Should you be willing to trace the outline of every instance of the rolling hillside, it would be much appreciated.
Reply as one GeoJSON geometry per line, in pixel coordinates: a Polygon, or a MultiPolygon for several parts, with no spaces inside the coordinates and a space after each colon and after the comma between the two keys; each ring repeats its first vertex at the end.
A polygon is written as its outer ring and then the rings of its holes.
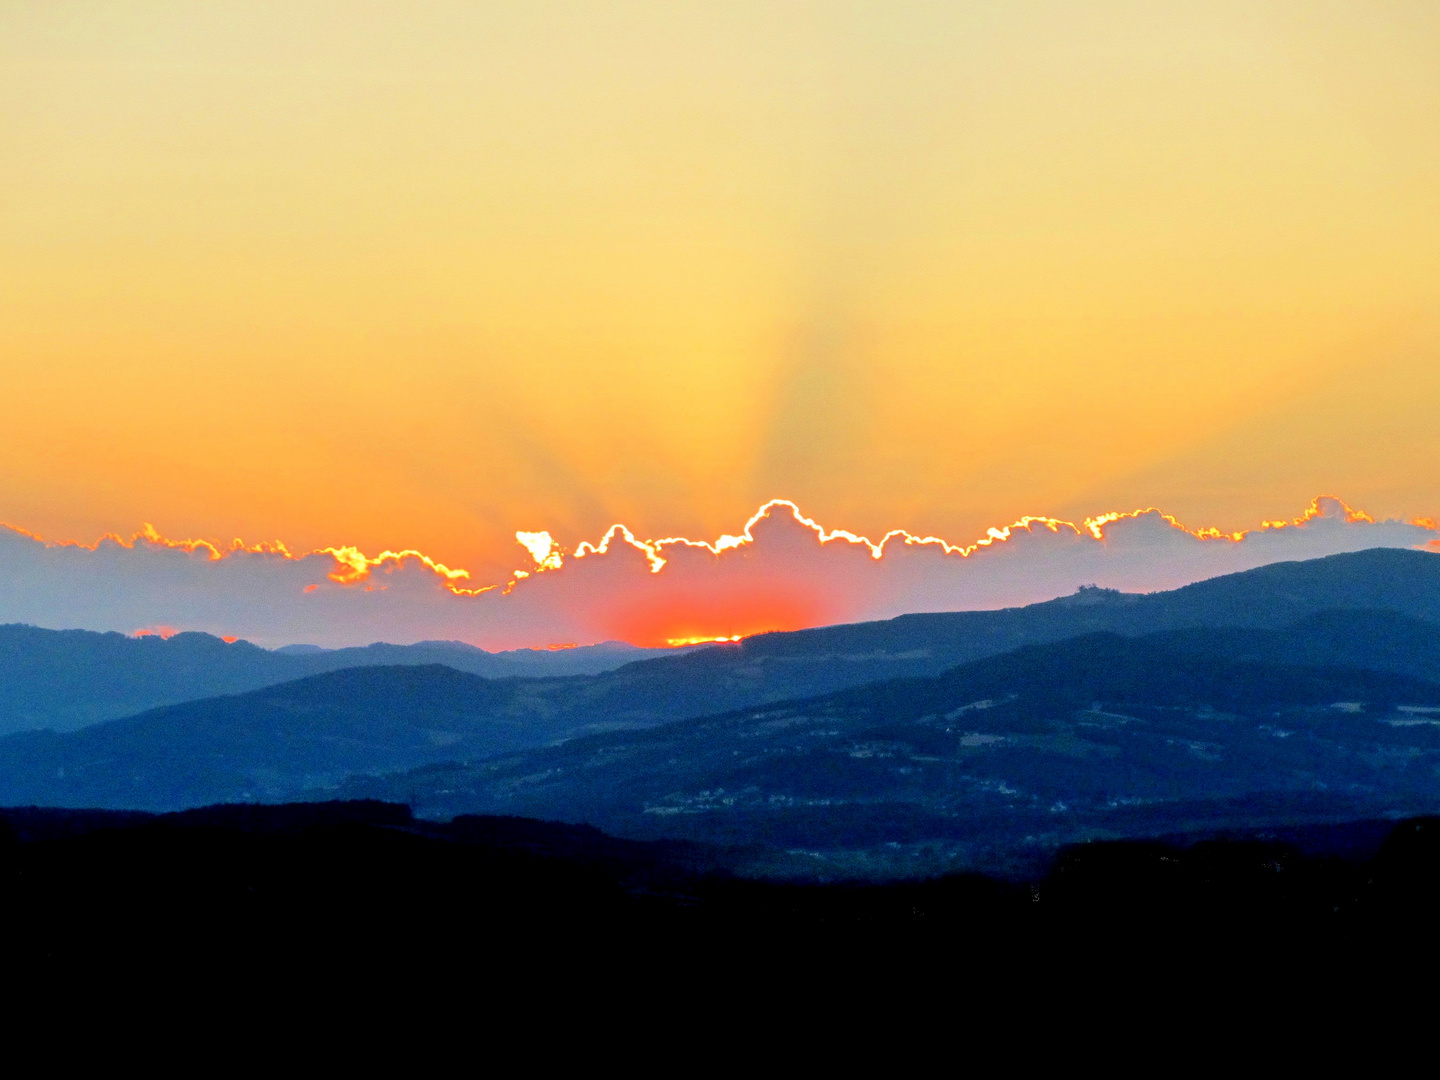
{"type": "Polygon", "coordinates": [[[637,659],[666,654],[670,651],[641,649],[619,642],[562,651],[531,650],[491,653],[460,642],[425,642],[407,646],[379,643],[364,647],[330,650],[297,646],[271,651],[244,641],[228,642],[204,633],[181,633],[166,639],[76,630],[57,631],[15,624],[0,626],[0,734],[43,728],[66,731],[165,705],[251,690],[316,674],[353,667],[438,664],[492,678],[595,674],[637,659]]]}
{"type": "MultiPolygon", "coordinates": [[[[436,812],[514,812],[550,817],[629,811],[596,798],[637,798],[658,783],[667,790],[734,790],[736,781],[715,768],[748,760],[777,715],[782,733],[816,723],[836,741],[817,756],[792,760],[794,748],[764,753],[808,784],[857,767],[879,785],[867,795],[862,785],[843,797],[882,798],[892,772],[862,746],[872,728],[898,724],[915,739],[916,768],[943,791],[958,783],[925,746],[955,741],[928,729],[958,722],[976,738],[955,761],[972,762],[1009,743],[984,725],[1003,721],[1032,725],[1035,737],[1054,735],[1086,762],[1069,770],[1099,783],[1121,751],[1111,747],[1086,758],[1097,732],[1135,747],[1167,746],[1153,766],[1171,762],[1183,777],[1194,756],[1179,743],[1228,745],[1232,713],[1253,726],[1300,709],[1306,731],[1322,717],[1390,738],[1389,745],[1423,748],[1429,728],[1421,722],[1376,728],[1375,711],[1440,702],[1434,683],[1410,674],[1344,664],[1346,641],[1361,661],[1395,656],[1424,670],[1440,651],[1440,628],[1392,615],[1327,613],[1278,631],[1237,628],[1165,632],[1134,639],[1104,632],[1030,647],[956,667],[940,676],[890,680],[795,702],[755,705],[715,717],[662,724],[618,724],[594,691],[606,678],[488,680],[441,666],[346,669],[240,695],[170,706],[70,733],[30,732],[0,738],[0,803],[167,809],[220,801],[277,800],[344,791],[348,776],[402,773],[361,794],[419,804],[436,812]],[[586,772],[594,755],[630,766],[650,760],[648,747],[669,763],[657,774],[586,772]],[[507,769],[551,778],[538,786],[510,789],[507,769]],[[1114,726],[1101,712],[1135,716],[1147,708],[1145,724],[1114,726]],[[1366,702],[1359,720],[1330,706],[1351,701],[1366,702]],[[1306,662],[1320,656],[1329,667],[1286,662],[1292,656],[1306,662]]],[[[1246,770],[1272,770],[1282,790],[1299,789],[1275,753],[1303,743],[1245,742],[1246,770]]],[[[637,811],[647,822],[667,815],[664,806],[644,804],[637,811]]],[[[1345,755],[1327,743],[1318,760],[1335,767],[1345,755]]],[[[1061,755],[1029,767],[1043,775],[1061,755]]]]}
{"type": "Polygon", "coordinates": [[[423,814],[511,813],[594,824],[623,835],[766,844],[844,865],[849,858],[890,863],[887,873],[954,868],[998,865],[1078,840],[1434,812],[1440,805],[1440,684],[1384,672],[1214,658],[1182,651],[1186,639],[1169,633],[1136,639],[1096,633],[966,664],[935,678],[906,679],[643,730],[605,733],[485,762],[433,765],[388,778],[354,778],[341,789],[349,796],[403,798],[423,814]]]}
{"type": "MultiPolygon", "coordinates": [[[[755,636],[740,643],[689,650],[641,650],[619,643],[555,652],[523,650],[495,655],[454,641],[310,652],[269,651],[200,634],[134,639],[122,635],[0,626],[0,733],[46,727],[61,731],[159,706],[223,694],[239,693],[317,673],[357,666],[440,664],[490,678],[528,677],[536,680],[523,694],[534,712],[575,729],[603,723],[653,724],[779,700],[817,695],[888,678],[933,675],[955,665],[1019,647],[1099,631],[1136,635],[1162,630],[1222,626],[1280,629],[1322,611],[1386,611],[1440,626],[1440,555],[1388,548],[1301,562],[1277,564],[1160,593],[1133,596],[1095,588],[1023,608],[900,616],[896,619],[755,636]]],[[[1393,670],[1440,678],[1424,651],[1386,661],[1393,670]]]]}

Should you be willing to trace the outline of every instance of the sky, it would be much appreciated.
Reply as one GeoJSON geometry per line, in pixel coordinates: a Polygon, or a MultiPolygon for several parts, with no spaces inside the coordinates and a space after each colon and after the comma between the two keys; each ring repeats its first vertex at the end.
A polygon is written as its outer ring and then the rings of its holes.
{"type": "MultiPolygon", "coordinates": [[[[1440,516],[1440,14],[1435,3],[723,3],[30,3],[2,0],[0,31],[0,520],[53,542],[133,535],[149,522],[163,537],[282,542],[291,549],[411,550],[500,586],[531,561],[514,534],[547,531],[567,555],[621,521],[639,538],[733,536],[768,499],[790,499],[820,525],[877,538],[896,528],[966,546],[1029,514],[1073,521],[1146,506],[1227,533],[1300,516],[1321,492],[1397,524],[1440,516]]],[[[119,629],[194,592],[132,589],[123,558],[110,570],[129,607],[78,609],[42,584],[0,616],[119,629]]],[[[469,616],[376,623],[376,637],[446,636],[522,645],[605,627],[469,616]]],[[[246,632],[269,640],[310,628],[257,599],[246,632]]],[[[794,601],[791,622],[921,603],[899,586],[892,598],[822,610],[794,601]]],[[[1036,570],[990,604],[1070,583],[1036,570]]],[[[760,624],[734,612],[695,630],[760,624]]],[[[1120,585],[1159,580],[1151,569],[1112,575],[1120,585]]],[[[217,590],[207,628],[238,598],[217,590]]],[[[28,582],[20,555],[3,580],[28,582]]],[[[30,551],[13,532],[0,551],[30,551]]]]}

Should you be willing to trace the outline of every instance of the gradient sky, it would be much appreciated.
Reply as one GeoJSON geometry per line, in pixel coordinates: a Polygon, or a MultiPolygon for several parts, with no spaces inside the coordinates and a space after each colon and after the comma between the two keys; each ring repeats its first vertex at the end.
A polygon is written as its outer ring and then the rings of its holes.
{"type": "Polygon", "coordinates": [[[419,549],[484,577],[517,567],[515,529],[546,529],[571,546],[621,519],[643,536],[732,532],[765,498],[791,498],[819,521],[876,536],[895,526],[965,542],[1025,513],[1071,517],[1156,504],[1190,524],[1245,529],[1332,491],[1377,516],[1440,516],[1440,4],[1416,3],[674,3],[3,3],[0,30],[0,519],[57,538],[89,539],[151,521],[168,535],[419,549]]]}

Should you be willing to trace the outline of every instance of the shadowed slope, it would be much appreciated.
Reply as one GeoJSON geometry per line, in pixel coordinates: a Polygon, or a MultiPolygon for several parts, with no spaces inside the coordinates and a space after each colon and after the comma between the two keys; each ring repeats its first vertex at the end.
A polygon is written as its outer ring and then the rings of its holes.
{"type": "Polygon", "coordinates": [[[166,638],[75,630],[57,631],[22,625],[0,625],[0,733],[45,728],[66,731],[159,706],[252,690],[318,673],[362,666],[439,664],[491,678],[595,674],[642,657],[664,654],[665,650],[644,650],[616,642],[569,651],[521,650],[496,655],[461,642],[426,642],[405,646],[382,643],[338,650],[292,648],[270,651],[244,641],[226,642],[209,634],[186,632],[166,638]]]}
{"type": "MultiPolygon", "coordinates": [[[[928,616],[786,634],[629,665],[601,676],[490,681],[439,667],[352,669],[234,697],[181,704],[69,734],[31,733],[0,739],[0,801],[164,809],[228,799],[283,799],[308,789],[328,790],[349,774],[389,772],[444,762],[473,762],[582,735],[749,709],[842,689],[862,680],[920,671],[920,681],[856,690],[861,696],[893,694],[914,702],[952,693],[949,683],[924,681],[965,653],[992,652],[1015,639],[1063,637],[1096,622],[1110,622],[1130,632],[1202,616],[1271,617],[1330,600],[1406,602],[1426,613],[1440,556],[1384,550],[1256,571],[1154,596],[1134,597],[1094,590],[1024,609],[928,616]]],[[[1440,626],[1389,611],[1320,611],[1289,627],[1172,628],[1139,645],[1114,635],[1089,639],[1090,661],[1080,662],[1077,645],[1019,652],[993,666],[966,669],[973,681],[983,669],[1009,673],[991,689],[970,687],[975,699],[1051,685],[1044,664],[1056,664],[1053,688],[1072,710],[1119,692],[1115,683],[1093,683],[1126,672],[1152,680],[1125,696],[1174,708],[1234,708],[1235,693],[1276,693],[1287,707],[1320,707],[1348,697],[1391,703],[1391,689],[1440,676],[1440,626]],[[1349,672],[1338,683],[1315,666],[1363,668],[1411,677],[1409,682],[1349,672]],[[1189,657],[1180,683],[1153,682],[1175,674],[1172,657],[1189,657]]],[[[410,791],[387,790],[387,797],[410,799],[410,791]]]]}
{"type": "MultiPolygon", "coordinates": [[[[884,621],[761,635],[739,642],[631,664],[595,678],[582,695],[589,718],[643,724],[720,712],[772,701],[830,693],[843,688],[898,677],[933,675],[959,664],[1021,647],[1101,631],[1137,636],[1161,630],[1204,627],[1279,628],[1327,610],[1382,610],[1407,616],[1406,629],[1393,631],[1400,638],[1412,632],[1427,638],[1440,623],[1440,555],[1387,548],[1303,562],[1279,564],[1203,582],[1170,592],[1137,596],[1092,588],[1045,603],[1003,610],[907,615],[884,621]]],[[[1431,663],[1435,648],[1413,654],[1389,641],[1371,652],[1391,657],[1381,666],[1424,677],[1440,678],[1440,667],[1431,663]]],[[[1336,663],[1357,664],[1336,652],[1336,663]]],[[[556,698],[555,708],[565,710],[567,702],[556,698]]]]}
{"type": "Polygon", "coordinates": [[[620,643],[556,652],[523,650],[495,655],[457,642],[427,642],[410,646],[380,645],[324,652],[272,652],[191,632],[162,639],[14,626],[0,627],[0,732],[46,727],[67,730],[160,705],[252,689],[343,667],[437,663],[491,678],[598,675],[582,693],[567,681],[536,685],[535,694],[546,712],[562,712],[581,701],[584,714],[571,717],[575,725],[593,722],[653,723],[738,708],[769,700],[812,695],[892,677],[935,674],[957,663],[1096,630],[1136,635],[1168,628],[1215,626],[1279,627],[1328,609],[1383,609],[1440,624],[1440,554],[1392,549],[1376,549],[1303,562],[1277,564],[1157,594],[1135,595],[1095,589],[1024,608],[901,616],[892,620],[760,635],[732,645],[685,651],[636,650],[620,643]]]}
{"type": "MultiPolygon", "coordinates": [[[[878,724],[927,725],[969,704],[989,722],[1016,712],[1043,727],[1108,701],[1123,710],[1155,706],[1175,713],[1165,721],[1187,745],[1215,723],[1215,710],[1266,722],[1274,711],[1317,709],[1328,718],[1335,701],[1365,701],[1371,711],[1440,700],[1433,684],[1405,674],[1355,668],[1303,666],[1276,661],[1292,655],[1307,659],[1351,639],[1371,658],[1408,657],[1424,668],[1440,651],[1440,627],[1373,613],[1334,613],[1283,630],[1173,631],[1136,639],[1105,633],[1034,646],[961,666],[940,676],[884,681],[804,701],[772,704],[642,731],[605,731],[597,680],[488,680],[439,667],[352,668],[246,694],[173,706],[66,734],[24,733],[0,739],[0,802],[168,809],[224,799],[283,799],[307,790],[331,790],[349,774],[383,773],[446,762],[473,762],[447,778],[412,777],[384,781],[383,796],[453,810],[509,808],[485,778],[515,769],[559,786],[522,811],[552,816],[597,803],[572,787],[592,753],[633,766],[652,751],[667,763],[658,784],[732,790],[735,780],[705,770],[747,759],[769,721],[751,731],[755,717],[790,716],[779,728],[817,724],[848,747],[857,730],[878,724]],[[497,755],[543,747],[570,737],[573,742],[487,765],[497,755]],[[1344,634],[1347,621],[1369,633],[1344,634]]],[[[637,774],[602,772],[591,776],[604,798],[636,797],[649,783],[637,774]]],[[[822,764],[818,775],[853,766],[837,757],[822,764]]]]}
{"type": "Polygon", "coordinates": [[[347,774],[391,769],[451,758],[479,758],[546,742],[544,721],[532,715],[512,716],[508,709],[522,680],[490,680],[437,665],[346,669],[239,695],[169,706],[69,733],[27,732],[0,739],[0,803],[106,807],[165,808],[224,801],[276,799],[305,787],[335,784],[347,774]]]}
{"type": "Polygon", "coordinates": [[[629,835],[764,843],[831,854],[869,848],[866,859],[889,858],[883,845],[921,845],[925,859],[1000,860],[1096,835],[1127,835],[1430,811],[1440,806],[1440,684],[1386,672],[1248,661],[1187,654],[1172,633],[1137,639],[1095,634],[973,662],[934,678],[905,679],[640,731],[607,733],[474,765],[433,766],[391,779],[353,779],[347,793],[395,797],[401,792],[425,813],[504,812],[588,822],[629,835]]]}

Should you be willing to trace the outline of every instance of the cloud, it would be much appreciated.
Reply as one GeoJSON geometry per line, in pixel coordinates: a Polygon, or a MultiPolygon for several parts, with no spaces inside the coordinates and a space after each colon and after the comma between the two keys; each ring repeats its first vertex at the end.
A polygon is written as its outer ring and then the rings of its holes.
{"type": "Polygon", "coordinates": [[[1294,519],[1269,522],[1244,534],[1190,529],[1156,509],[1100,516],[1077,523],[1030,517],[963,545],[897,531],[875,540],[820,526],[787,501],[768,503],[738,532],[709,542],[684,538],[640,539],[621,526],[570,549],[540,530],[517,535],[517,559],[526,566],[506,581],[483,583],[412,550],[368,555],[348,546],[294,554],[278,543],[252,545],[170,540],[149,527],[128,540],[111,535],[91,545],[49,542],[15,527],[0,528],[0,621],[133,632],[135,628],[203,630],[272,645],[301,641],[327,645],[451,638],[497,649],[622,639],[644,644],[750,635],[762,631],[889,617],[908,612],[1004,607],[1053,598],[1086,583],[1132,591],[1154,591],[1265,564],[1375,547],[1440,548],[1440,531],[1432,521],[1375,521],[1328,496],[1294,519]]]}

